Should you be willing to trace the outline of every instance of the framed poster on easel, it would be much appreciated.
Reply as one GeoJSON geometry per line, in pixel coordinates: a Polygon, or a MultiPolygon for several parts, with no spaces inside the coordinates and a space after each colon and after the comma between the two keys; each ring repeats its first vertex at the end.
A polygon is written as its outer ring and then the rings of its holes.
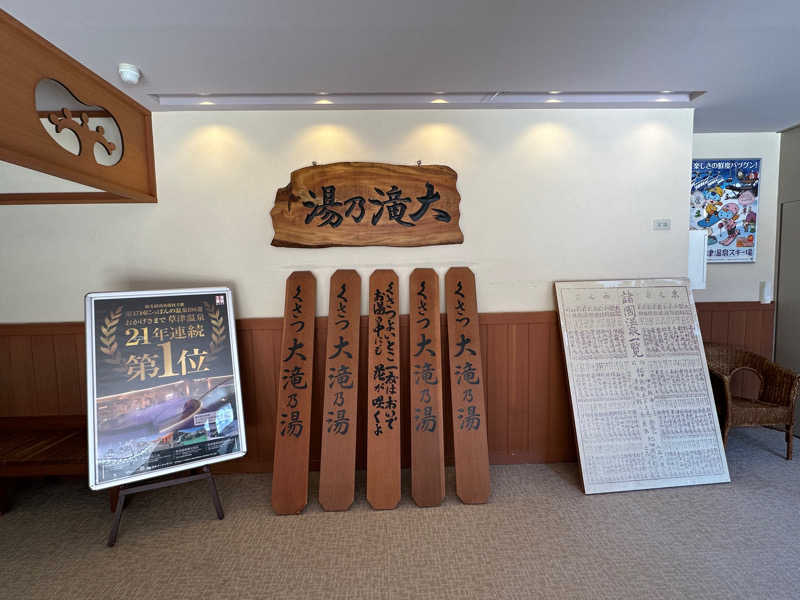
{"type": "Polygon", "coordinates": [[[138,481],[240,457],[246,453],[246,445],[231,289],[219,287],[150,291],[91,293],[86,296],[87,405],[89,450],[89,485],[95,490],[130,484],[138,481]]]}

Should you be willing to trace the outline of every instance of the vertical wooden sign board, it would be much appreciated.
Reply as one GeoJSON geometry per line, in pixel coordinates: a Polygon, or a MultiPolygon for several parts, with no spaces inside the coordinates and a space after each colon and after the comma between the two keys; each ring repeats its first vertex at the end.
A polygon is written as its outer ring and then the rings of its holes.
{"type": "Polygon", "coordinates": [[[288,277],[286,285],[284,320],[280,353],[279,380],[276,409],[276,428],[272,486],[272,507],[277,514],[299,514],[307,504],[309,465],[310,421],[313,372],[316,289],[316,280],[310,271],[295,271],[288,277]]]}
{"type": "Polygon", "coordinates": [[[400,381],[398,303],[398,278],[393,270],[375,270],[370,277],[369,309],[368,361],[367,446],[367,499],[373,509],[394,509],[400,501],[401,491],[400,381]]]}
{"type": "Polygon", "coordinates": [[[409,289],[410,367],[410,386],[412,497],[418,506],[438,506],[444,498],[445,486],[442,396],[441,343],[439,279],[437,273],[432,269],[414,269],[410,277],[409,289]]]}
{"type": "Polygon", "coordinates": [[[448,270],[445,280],[445,286],[450,366],[450,374],[457,495],[464,503],[475,504],[487,502],[490,491],[487,432],[480,341],[474,274],[467,267],[455,267],[448,270]]]}
{"type": "Polygon", "coordinates": [[[337,270],[331,278],[329,308],[327,323],[327,341],[324,390],[319,501],[324,510],[333,511],[347,510],[354,500],[359,350],[361,278],[355,270],[337,270]]]}

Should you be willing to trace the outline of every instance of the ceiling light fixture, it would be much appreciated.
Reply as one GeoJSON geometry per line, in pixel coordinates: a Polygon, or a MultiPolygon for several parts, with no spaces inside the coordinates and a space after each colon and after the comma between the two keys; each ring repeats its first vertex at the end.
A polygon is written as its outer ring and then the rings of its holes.
{"type": "Polygon", "coordinates": [[[556,95],[561,93],[561,91],[553,90],[551,91],[549,91],[548,94],[552,95],[556,95]]]}
{"type": "Polygon", "coordinates": [[[327,93],[283,94],[154,94],[153,98],[164,108],[197,107],[212,102],[218,106],[233,109],[293,110],[310,109],[323,105],[336,105],[329,108],[344,109],[411,109],[428,107],[432,104],[445,108],[535,108],[558,103],[560,107],[611,108],[628,108],[661,106],[665,108],[692,107],[692,101],[703,92],[673,92],[668,94],[660,92],[559,92],[557,97],[549,92],[524,92],[495,91],[491,92],[448,92],[446,97],[438,94],[433,97],[431,93],[359,93],[349,94],[327,93]]]}

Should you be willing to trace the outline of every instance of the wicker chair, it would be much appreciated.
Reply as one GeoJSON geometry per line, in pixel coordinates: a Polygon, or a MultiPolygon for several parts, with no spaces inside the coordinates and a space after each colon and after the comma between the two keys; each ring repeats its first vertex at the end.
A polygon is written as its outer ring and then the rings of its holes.
{"type": "Polygon", "coordinates": [[[792,460],[793,432],[795,403],[800,391],[800,377],[790,370],[781,367],[761,356],[734,346],[706,343],[705,350],[713,389],[723,435],[723,443],[727,444],[728,432],[733,427],[758,426],[781,426],[785,428],[787,450],[786,459],[792,460]],[[732,393],[731,379],[735,374],[748,371],[755,374],[760,382],[758,392],[753,399],[735,395],[735,387],[732,393]]]}

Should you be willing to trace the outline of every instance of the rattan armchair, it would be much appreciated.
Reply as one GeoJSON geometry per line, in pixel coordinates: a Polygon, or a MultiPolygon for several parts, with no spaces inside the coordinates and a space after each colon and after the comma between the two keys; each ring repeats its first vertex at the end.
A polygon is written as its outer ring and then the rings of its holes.
{"type": "Polygon", "coordinates": [[[781,426],[785,428],[787,451],[786,456],[787,460],[792,460],[793,432],[795,404],[800,391],[800,377],[790,370],[781,367],[759,355],[733,346],[705,343],[705,351],[723,436],[723,443],[727,445],[728,432],[733,427],[760,426],[781,426]],[[755,398],[746,398],[732,393],[731,380],[734,375],[743,371],[749,371],[755,374],[760,382],[760,388],[755,398]]]}

